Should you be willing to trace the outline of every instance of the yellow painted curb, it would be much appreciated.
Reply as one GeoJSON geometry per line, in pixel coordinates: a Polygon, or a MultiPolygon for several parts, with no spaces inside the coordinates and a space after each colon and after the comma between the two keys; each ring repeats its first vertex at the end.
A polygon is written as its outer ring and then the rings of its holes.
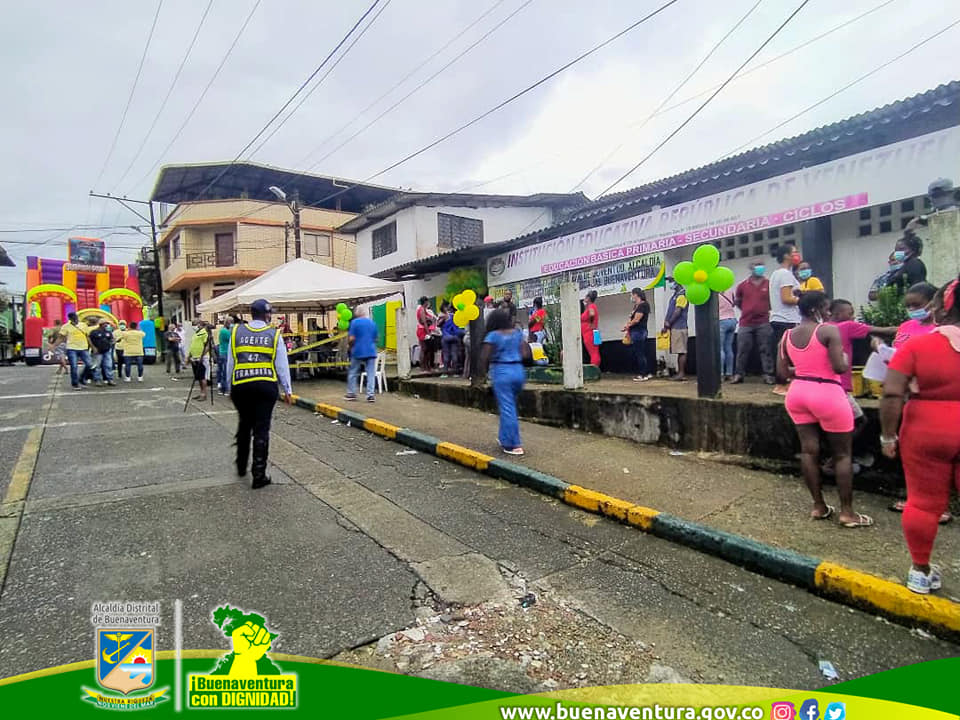
{"type": "Polygon", "coordinates": [[[591,512],[600,512],[600,503],[616,500],[610,496],[576,485],[569,485],[564,492],[564,502],[569,504],[591,512]]]}
{"type": "Polygon", "coordinates": [[[373,433],[391,439],[395,439],[400,427],[372,418],[367,418],[364,422],[364,428],[373,433]]]}
{"type": "Polygon", "coordinates": [[[851,600],[856,604],[865,604],[899,617],[912,619],[960,633],[960,605],[940,597],[920,595],[909,591],[906,587],[872,575],[824,561],[816,568],[815,583],[819,590],[851,600]]]}
{"type": "Polygon", "coordinates": [[[606,516],[625,522],[627,521],[629,511],[634,505],[633,503],[620,499],[612,497],[608,497],[600,501],[599,506],[599,512],[606,516]]]}
{"type": "Polygon", "coordinates": [[[450,459],[460,464],[482,471],[486,470],[493,457],[453,443],[445,442],[439,442],[436,447],[436,453],[438,456],[450,459]]]}
{"type": "Polygon", "coordinates": [[[337,420],[339,414],[342,410],[341,408],[323,403],[317,403],[315,407],[316,411],[321,413],[326,416],[337,420]]]}
{"type": "Polygon", "coordinates": [[[25,500],[27,495],[39,453],[43,430],[42,426],[31,429],[25,442],[13,471],[10,482],[3,500],[4,505],[25,500]]]}
{"type": "Polygon", "coordinates": [[[642,506],[634,505],[627,512],[626,522],[631,525],[636,526],[645,531],[649,532],[652,527],[653,519],[660,514],[660,511],[642,506]]]}

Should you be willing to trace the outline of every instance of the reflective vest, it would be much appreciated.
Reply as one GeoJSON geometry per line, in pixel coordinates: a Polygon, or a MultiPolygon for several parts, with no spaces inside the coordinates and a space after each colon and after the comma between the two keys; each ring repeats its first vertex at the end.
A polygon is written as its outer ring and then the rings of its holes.
{"type": "Polygon", "coordinates": [[[234,364],[232,380],[233,385],[257,381],[278,382],[278,377],[274,365],[280,333],[275,326],[269,325],[258,329],[252,328],[245,323],[238,323],[233,327],[232,342],[234,364]]]}

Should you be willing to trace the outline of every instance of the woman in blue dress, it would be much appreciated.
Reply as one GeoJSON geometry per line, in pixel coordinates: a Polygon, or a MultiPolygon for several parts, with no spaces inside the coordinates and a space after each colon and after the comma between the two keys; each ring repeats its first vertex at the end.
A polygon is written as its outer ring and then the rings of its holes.
{"type": "Polygon", "coordinates": [[[480,361],[481,372],[486,372],[488,368],[493,391],[497,401],[500,417],[498,441],[504,452],[510,455],[523,455],[517,409],[517,398],[524,385],[526,377],[524,362],[530,355],[529,345],[524,341],[522,331],[516,328],[509,311],[498,309],[491,314],[488,320],[480,361]]]}

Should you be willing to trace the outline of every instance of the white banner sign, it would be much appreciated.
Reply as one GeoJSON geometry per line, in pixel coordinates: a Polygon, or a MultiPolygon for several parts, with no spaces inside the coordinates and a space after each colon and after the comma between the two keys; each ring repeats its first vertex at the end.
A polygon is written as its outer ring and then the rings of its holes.
{"type": "Polygon", "coordinates": [[[494,256],[488,262],[488,282],[494,286],[628,259],[642,255],[794,223],[923,194],[931,180],[950,175],[960,154],[960,127],[953,127],[719,193],[563,236],[494,256]]]}

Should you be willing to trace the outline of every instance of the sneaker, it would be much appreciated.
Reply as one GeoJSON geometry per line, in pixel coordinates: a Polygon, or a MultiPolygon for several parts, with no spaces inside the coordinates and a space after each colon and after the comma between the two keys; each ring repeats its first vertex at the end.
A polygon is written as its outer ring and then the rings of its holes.
{"type": "Polygon", "coordinates": [[[355,394],[351,394],[347,393],[349,394],[345,394],[344,399],[348,401],[356,401],[357,397],[355,394]]]}
{"type": "Polygon", "coordinates": [[[375,401],[375,396],[373,395],[368,395],[366,399],[367,402],[370,403],[374,403],[375,401]]]}
{"type": "Polygon", "coordinates": [[[77,385],[72,387],[72,389],[76,391],[82,390],[85,388],[81,385],[77,385]]]}
{"type": "Polygon", "coordinates": [[[124,382],[128,382],[127,383],[131,382],[131,378],[129,376],[124,378],[124,382]]]}
{"type": "Polygon", "coordinates": [[[106,384],[107,386],[114,387],[116,386],[116,383],[112,381],[108,381],[106,384]]]}
{"type": "Polygon", "coordinates": [[[98,387],[102,387],[104,385],[103,381],[97,381],[97,385],[98,387]]]}
{"type": "Polygon", "coordinates": [[[911,567],[908,574],[907,587],[910,591],[919,594],[928,594],[933,589],[934,579],[934,575],[936,575],[937,588],[940,588],[940,582],[939,569],[935,570],[931,565],[931,572],[928,574],[911,567]]]}
{"type": "Polygon", "coordinates": [[[939,565],[933,564],[931,562],[930,569],[930,590],[937,590],[941,589],[942,585],[941,569],[939,565]]]}
{"type": "Polygon", "coordinates": [[[138,376],[137,381],[142,383],[143,382],[143,378],[142,376],[138,376]]]}
{"type": "Polygon", "coordinates": [[[504,448],[503,451],[506,454],[516,456],[523,456],[525,453],[522,447],[516,447],[518,448],[508,449],[504,448]]]}

